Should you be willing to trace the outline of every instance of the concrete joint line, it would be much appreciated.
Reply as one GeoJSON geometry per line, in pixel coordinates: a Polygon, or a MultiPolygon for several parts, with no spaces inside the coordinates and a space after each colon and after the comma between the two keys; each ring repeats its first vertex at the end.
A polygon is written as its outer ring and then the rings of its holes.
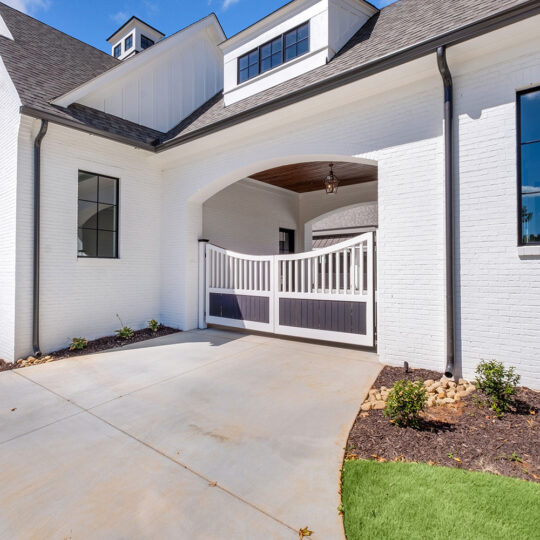
{"type": "Polygon", "coordinates": [[[220,484],[188,466],[142,440],[134,436],[104,419],[88,409],[86,412],[107,425],[156,453],[168,460],[185,469],[201,479],[208,483],[209,486],[219,489],[230,496],[247,505],[283,526],[286,527],[297,534],[298,530],[291,526],[233,492],[222,486],[220,484]]]}
{"type": "MultiPolygon", "coordinates": [[[[41,384],[29,378],[15,370],[17,375],[81,409],[79,413],[75,413],[25,433],[12,438],[10,441],[40,430],[83,413],[87,413],[112,428],[158,454],[164,458],[182,467],[196,476],[208,483],[208,485],[219,489],[225,493],[259,512],[295,533],[298,530],[250,502],[200,473],[149,444],[134,436],[102,418],[93,412],[91,409],[152,386],[168,381],[210,365],[233,357],[236,353],[231,354],[178,375],[165,380],[157,382],[124,395],[94,406],[88,409],[83,407],[41,384]]],[[[263,344],[256,344],[245,351],[249,351],[263,344]]]]}

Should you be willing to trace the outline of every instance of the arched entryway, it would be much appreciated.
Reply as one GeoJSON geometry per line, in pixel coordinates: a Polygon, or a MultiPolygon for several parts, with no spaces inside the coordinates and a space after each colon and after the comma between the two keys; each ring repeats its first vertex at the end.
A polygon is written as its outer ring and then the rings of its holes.
{"type": "Polygon", "coordinates": [[[221,179],[216,185],[229,184],[217,192],[209,186],[207,193],[214,192],[202,202],[202,237],[211,244],[207,251],[210,263],[203,268],[210,276],[201,291],[206,287],[206,302],[199,298],[199,323],[211,322],[288,334],[371,346],[374,341],[354,334],[373,332],[373,252],[374,237],[367,234],[361,239],[315,253],[300,253],[312,250],[305,238],[306,224],[315,220],[314,216],[329,215],[344,207],[377,202],[377,167],[375,163],[351,158],[349,162],[342,159],[301,161],[252,172],[249,176],[232,182],[221,179]],[[335,188],[331,194],[324,182],[332,172],[335,188]],[[204,308],[213,312],[203,317],[204,308]]]}

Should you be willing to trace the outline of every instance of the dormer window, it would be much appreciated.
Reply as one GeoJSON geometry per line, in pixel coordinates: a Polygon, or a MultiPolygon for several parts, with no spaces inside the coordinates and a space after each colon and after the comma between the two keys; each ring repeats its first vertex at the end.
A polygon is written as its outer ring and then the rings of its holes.
{"type": "Polygon", "coordinates": [[[131,57],[136,54],[160,41],[164,36],[164,34],[136,17],[132,17],[106,40],[111,44],[113,56],[121,60],[131,57]]]}
{"type": "Polygon", "coordinates": [[[143,50],[148,48],[154,45],[154,41],[150,39],[143,35],[141,35],[141,47],[143,50]]]}
{"type": "Polygon", "coordinates": [[[242,83],[260,74],[270,70],[282,64],[309,52],[309,21],[301,25],[262,45],[242,56],[238,60],[238,84],[242,83]]]}

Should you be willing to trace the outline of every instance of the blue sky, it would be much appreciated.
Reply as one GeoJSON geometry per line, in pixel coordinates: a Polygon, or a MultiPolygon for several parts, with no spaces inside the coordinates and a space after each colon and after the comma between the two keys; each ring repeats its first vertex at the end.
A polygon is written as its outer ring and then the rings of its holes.
{"type": "MultiPolygon", "coordinates": [[[[25,12],[42,21],[100,49],[111,52],[105,40],[110,35],[131,16],[135,15],[165,33],[169,35],[214,11],[217,15],[227,35],[232,35],[286,4],[289,0],[90,0],[0,0],[5,3],[25,12]]],[[[372,0],[377,7],[382,7],[396,0],[372,0]]]]}

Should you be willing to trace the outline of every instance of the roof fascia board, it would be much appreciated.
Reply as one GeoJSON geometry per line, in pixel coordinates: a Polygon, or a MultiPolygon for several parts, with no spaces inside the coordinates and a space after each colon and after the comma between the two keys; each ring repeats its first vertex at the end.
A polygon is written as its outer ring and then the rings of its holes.
{"type": "Polygon", "coordinates": [[[127,137],[115,134],[105,130],[101,130],[57,115],[24,105],[19,108],[21,114],[34,118],[47,120],[58,125],[71,128],[76,130],[95,135],[137,148],[149,151],[154,153],[156,149],[154,145],[133,140],[132,138],[127,137]]]}
{"type": "Polygon", "coordinates": [[[475,22],[463,26],[409,47],[398,51],[293,92],[239,113],[233,116],[201,128],[185,135],[160,144],[155,148],[158,153],[186,143],[257,117],[274,111],[339,87],[376,74],[386,70],[420,58],[435,52],[437,48],[444,45],[449,46],[460,43],[539,14],[540,10],[540,2],[536,0],[529,0],[528,2],[518,5],[475,22]]]}
{"type": "Polygon", "coordinates": [[[165,34],[154,27],[150,25],[136,16],[133,16],[129,19],[119,28],[108,38],[105,40],[108,42],[114,38],[124,30],[130,23],[135,22],[141,23],[149,29],[159,34],[163,37],[165,34]]]}
{"type": "MultiPolygon", "coordinates": [[[[287,3],[246,28],[238,32],[229,38],[224,40],[219,46],[228,49],[235,46],[237,42],[245,41],[272,26],[275,22],[287,17],[288,13],[293,10],[298,9],[300,4],[310,5],[318,2],[322,0],[292,0],[287,3]]],[[[354,0],[357,2],[362,3],[367,11],[373,15],[380,10],[365,0],[354,0]]]]}
{"type": "Polygon", "coordinates": [[[139,53],[121,62],[117,65],[85,83],[51,101],[52,104],[64,107],[71,105],[90,93],[130,72],[135,70],[148,63],[158,56],[165,53],[176,46],[180,40],[186,39],[212,25],[217,31],[218,36],[224,35],[222,28],[215,14],[213,13],[183,29],[139,53]]]}

